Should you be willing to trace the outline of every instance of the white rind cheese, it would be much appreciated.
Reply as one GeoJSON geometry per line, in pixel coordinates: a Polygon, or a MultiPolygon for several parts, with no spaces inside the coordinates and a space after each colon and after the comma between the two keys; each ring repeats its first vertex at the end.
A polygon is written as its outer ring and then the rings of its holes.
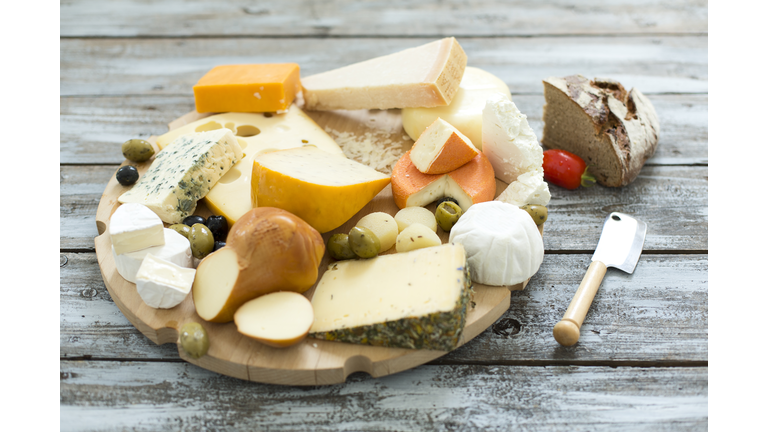
{"type": "Polygon", "coordinates": [[[451,243],[462,244],[466,251],[473,281],[482,284],[498,286],[509,286],[523,282],[535,274],[543,261],[544,249],[542,237],[535,223],[528,213],[516,206],[498,201],[491,201],[476,204],[463,214],[451,230],[449,239],[451,243]]]}
{"type": "Polygon", "coordinates": [[[539,168],[521,175],[504,190],[495,200],[505,202],[519,207],[524,205],[533,204],[545,206],[549,203],[551,196],[548,186],[543,177],[543,168],[539,168]]]}
{"type": "Polygon", "coordinates": [[[483,138],[482,151],[488,158],[492,165],[497,178],[509,184],[516,180],[522,174],[543,167],[543,150],[527,120],[527,116],[521,113],[515,104],[499,95],[488,100],[483,111],[483,119],[482,134],[483,138]]]}
{"type": "Polygon", "coordinates": [[[155,308],[168,309],[176,306],[182,302],[190,292],[195,276],[196,270],[182,267],[170,262],[156,257],[151,254],[147,254],[136,276],[137,293],[148,306],[155,308]]]}
{"type": "Polygon", "coordinates": [[[181,223],[183,219],[193,213],[199,199],[203,198],[222,176],[242,158],[243,152],[231,131],[227,129],[221,129],[181,136],[158,153],[148,170],[134,187],[119,197],[120,203],[137,203],[145,205],[153,211],[165,222],[170,224],[181,223]]]}
{"type": "Polygon", "coordinates": [[[109,233],[114,250],[118,255],[136,251],[150,247],[164,245],[163,224],[160,218],[147,207],[139,204],[125,204],[118,207],[110,218],[109,233]]]}
{"type": "Polygon", "coordinates": [[[118,255],[112,246],[112,251],[118,273],[129,282],[136,283],[136,275],[146,255],[151,254],[156,257],[173,263],[181,267],[189,268],[193,268],[193,259],[189,241],[186,237],[171,229],[166,228],[163,230],[165,242],[165,245],[151,247],[137,251],[118,255]]]}

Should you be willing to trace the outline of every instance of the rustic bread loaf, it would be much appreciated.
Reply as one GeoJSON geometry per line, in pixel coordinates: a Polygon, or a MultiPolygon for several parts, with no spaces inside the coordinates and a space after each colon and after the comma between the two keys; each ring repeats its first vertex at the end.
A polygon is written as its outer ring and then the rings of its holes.
{"type": "Polygon", "coordinates": [[[634,88],[628,92],[621,84],[613,80],[596,78],[591,81],[579,74],[562,78],[552,77],[543,81],[546,104],[543,117],[545,124],[541,143],[547,148],[567,150],[580,156],[587,164],[599,183],[605,186],[616,187],[627,185],[636,178],[646,160],[653,155],[658,144],[659,124],[657,115],[650,101],[638,90],[634,88]]]}

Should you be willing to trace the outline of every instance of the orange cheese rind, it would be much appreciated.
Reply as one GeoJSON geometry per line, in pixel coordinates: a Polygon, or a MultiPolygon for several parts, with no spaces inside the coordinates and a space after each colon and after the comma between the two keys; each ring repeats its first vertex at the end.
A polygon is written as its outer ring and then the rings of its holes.
{"type": "Polygon", "coordinates": [[[471,140],[454,127],[438,117],[421,135],[414,145],[411,151],[411,160],[421,172],[427,174],[444,174],[457,169],[472,160],[480,151],[472,144],[471,140]]]}
{"type": "Polygon", "coordinates": [[[475,203],[493,200],[496,190],[496,184],[493,168],[485,155],[480,153],[467,163],[457,169],[446,174],[425,174],[418,170],[412,161],[409,152],[402,156],[393,169],[391,180],[393,196],[396,204],[400,209],[411,206],[425,206],[434,201],[446,196],[454,198],[458,201],[461,208],[465,211],[475,203]]]}

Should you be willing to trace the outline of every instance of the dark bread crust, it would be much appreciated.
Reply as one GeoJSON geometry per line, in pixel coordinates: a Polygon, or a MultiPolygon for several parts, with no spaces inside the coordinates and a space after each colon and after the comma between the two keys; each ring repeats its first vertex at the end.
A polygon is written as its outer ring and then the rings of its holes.
{"type": "Polygon", "coordinates": [[[599,183],[605,186],[616,187],[627,185],[636,178],[646,160],[652,156],[658,144],[659,124],[656,112],[648,99],[637,89],[627,90],[618,82],[608,79],[596,79],[591,81],[579,74],[560,78],[553,77],[543,81],[546,103],[544,107],[544,132],[541,143],[548,148],[563,149],[579,155],[587,164],[599,183]]]}

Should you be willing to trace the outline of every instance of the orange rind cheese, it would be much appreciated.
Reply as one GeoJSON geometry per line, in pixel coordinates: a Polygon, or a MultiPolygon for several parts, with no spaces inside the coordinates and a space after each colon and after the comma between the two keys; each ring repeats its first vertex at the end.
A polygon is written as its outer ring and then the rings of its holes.
{"type": "Polygon", "coordinates": [[[438,118],[424,131],[415,143],[410,153],[412,163],[424,174],[444,174],[455,170],[467,163],[478,155],[479,151],[464,134],[444,120],[438,118]]]}
{"type": "Polygon", "coordinates": [[[202,77],[193,88],[195,99],[196,111],[201,113],[212,112],[274,112],[287,110],[301,88],[299,65],[294,63],[284,64],[262,64],[224,65],[215,67],[202,77]]]}
{"type": "Polygon", "coordinates": [[[416,206],[425,206],[436,200],[446,196],[456,199],[464,212],[473,204],[493,200],[496,190],[496,184],[493,168],[485,155],[481,152],[470,161],[459,168],[446,174],[425,174],[418,170],[412,161],[409,152],[402,156],[393,169],[391,180],[393,194],[396,205],[400,208],[416,206]]]}

